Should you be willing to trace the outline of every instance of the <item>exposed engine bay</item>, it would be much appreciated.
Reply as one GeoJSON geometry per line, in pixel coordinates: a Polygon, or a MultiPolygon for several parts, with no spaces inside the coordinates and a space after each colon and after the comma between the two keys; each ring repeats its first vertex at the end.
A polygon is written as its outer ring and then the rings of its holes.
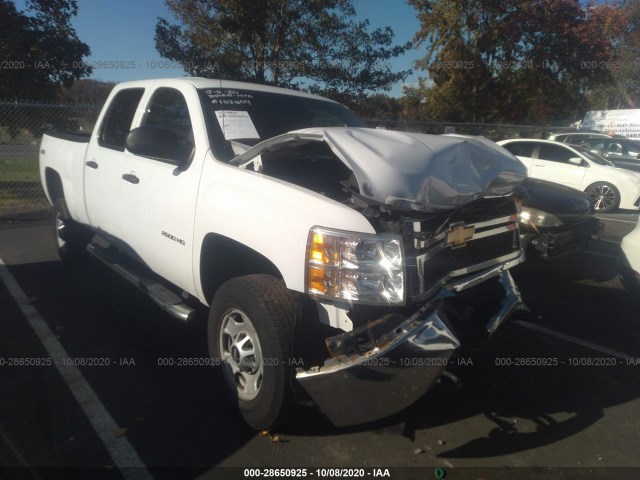
{"type": "MultiPolygon", "coordinates": [[[[488,141],[474,137],[449,137],[359,129],[316,129],[291,133],[265,141],[232,160],[236,165],[310,190],[359,211],[382,237],[398,238],[396,247],[402,260],[402,290],[394,290],[394,275],[388,275],[389,303],[376,305],[363,301],[339,301],[319,294],[315,302],[317,311],[307,308],[303,318],[313,317],[337,329],[324,335],[324,347],[311,363],[314,367],[298,370],[296,378],[305,390],[337,426],[370,421],[393,409],[400,409],[420,396],[441,376],[449,374],[445,369],[447,359],[478,338],[489,338],[516,310],[526,308],[508,269],[524,260],[518,226],[518,208],[511,194],[525,177],[524,167],[510,154],[488,141]],[[353,405],[368,404],[367,408],[348,409],[340,399],[347,396],[360,398],[353,405]],[[393,384],[388,398],[380,394],[378,383],[383,377],[393,384]],[[429,363],[433,368],[411,368],[403,363],[408,358],[429,363]],[[399,392],[404,400],[399,403],[395,392],[399,392]],[[379,399],[375,402],[367,401],[375,394],[379,399]],[[348,318],[347,322],[334,321],[341,318],[348,318]]],[[[326,258],[323,249],[327,241],[313,239],[312,248],[318,248],[318,258],[326,258]]],[[[324,273],[316,278],[320,293],[326,277],[324,273]]],[[[342,250],[331,250],[327,258],[342,254],[342,250]]]]}

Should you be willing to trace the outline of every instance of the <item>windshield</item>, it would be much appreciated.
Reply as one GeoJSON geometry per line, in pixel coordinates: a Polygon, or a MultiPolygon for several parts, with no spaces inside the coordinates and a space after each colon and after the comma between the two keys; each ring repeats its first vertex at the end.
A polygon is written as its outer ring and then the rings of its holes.
{"type": "Polygon", "coordinates": [[[252,146],[262,141],[293,130],[314,127],[361,127],[365,126],[357,116],[343,105],[329,101],[292,95],[252,90],[220,88],[199,89],[200,98],[206,120],[210,143],[215,156],[219,159],[227,161],[235,157],[230,141],[233,141],[252,146]]]}
{"type": "Polygon", "coordinates": [[[587,158],[595,163],[602,165],[612,166],[616,167],[613,163],[599,155],[584,148],[580,146],[571,146],[573,148],[587,158]]]}

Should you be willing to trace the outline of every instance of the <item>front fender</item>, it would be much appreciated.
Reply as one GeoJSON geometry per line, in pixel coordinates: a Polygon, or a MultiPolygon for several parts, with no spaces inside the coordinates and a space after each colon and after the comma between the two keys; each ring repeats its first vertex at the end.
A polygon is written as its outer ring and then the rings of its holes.
{"type": "Polygon", "coordinates": [[[203,168],[198,198],[193,243],[198,249],[194,254],[194,275],[198,295],[203,304],[208,301],[202,287],[203,280],[200,276],[201,253],[199,248],[207,234],[214,233],[229,238],[259,253],[275,265],[289,289],[303,293],[305,286],[305,264],[306,246],[309,230],[315,226],[323,226],[337,229],[367,233],[376,233],[367,219],[354,209],[311,191],[262,174],[219,162],[209,153],[203,168]]]}

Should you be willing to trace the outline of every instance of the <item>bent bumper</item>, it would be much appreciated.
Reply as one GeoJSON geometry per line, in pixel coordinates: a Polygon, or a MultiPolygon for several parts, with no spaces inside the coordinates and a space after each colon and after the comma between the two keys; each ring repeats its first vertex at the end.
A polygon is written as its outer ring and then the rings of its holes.
{"type": "MultiPolygon", "coordinates": [[[[397,314],[387,315],[357,330],[327,339],[327,346],[334,356],[319,367],[298,371],[296,375],[297,380],[328,418],[337,426],[357,425],[380,419],[402,410],[423,396],[426,392],[443,373],[451,356],[460,344],[449,325],[440,302],[432,302],[425,305],[407,319],[397,314]]],[[[490,334],[523,304],[509,272],[500,273],[500,284],[504,287],[505,296],[499,310],[489,321],[485,329],[490,334]]]]}

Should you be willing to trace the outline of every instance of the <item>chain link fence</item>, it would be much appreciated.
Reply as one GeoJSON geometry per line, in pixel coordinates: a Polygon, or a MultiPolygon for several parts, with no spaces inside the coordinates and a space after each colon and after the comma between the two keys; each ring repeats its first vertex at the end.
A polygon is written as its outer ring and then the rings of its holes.
{"type": "Polygon", "coordinates": [[[88,105],[68,105],[13,101],[0,101],[0,221],[47,218],[50,214],[50,207],[44,195],[40,182],[38,163],[38,155],[41,138],[44,132],[54,130],[65,132],[91,132],[100,110],[100,106],[88,105]]]}
{"type": "MultiPolygon", "coordinates": [[[[96,105],[68,105],[13,101],[0,101],[0,221],[26,220],[48,218],[50,214],[50,207],[44,195],[40,182],[38,163],[39,146],[43,132],[54,130],[71,133],[91,132],[93,128],[101,107],[96,105]]],[[[381,120],[366,120],[367,125],[371,127],[432,134],[454,133],[484,136],[495,141],[506,138],[521,137],[531,137],[540,138],[548,127],[515,125],[429,122],[416,122],[381,120]]]]}

